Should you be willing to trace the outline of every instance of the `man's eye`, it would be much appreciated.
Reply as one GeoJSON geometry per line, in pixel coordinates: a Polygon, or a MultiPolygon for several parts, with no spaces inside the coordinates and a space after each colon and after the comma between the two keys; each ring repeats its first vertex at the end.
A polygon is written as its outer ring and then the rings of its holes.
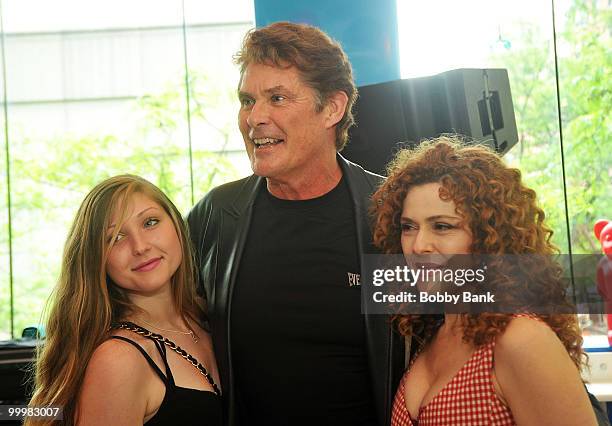
{"type": "Polygon", "coordinates": [[[272,95],[271,98],[272,101],[275,102],[280,102],[286,99],[285,96],[279,95],[272,95]]]}
{"type": "Polygon", "coordinates": [[[158,222],[159,224],[159,220],[155,218],[149,218],[144,222],[145,227],[148,227],[156,225],[158,222]]]}
{"type": "Polygon", "coordinates": [[[249,98],[241,98],[240,101],[241,106],[246,107],[252,106],[254,104],[254,100],[249,98]]]}

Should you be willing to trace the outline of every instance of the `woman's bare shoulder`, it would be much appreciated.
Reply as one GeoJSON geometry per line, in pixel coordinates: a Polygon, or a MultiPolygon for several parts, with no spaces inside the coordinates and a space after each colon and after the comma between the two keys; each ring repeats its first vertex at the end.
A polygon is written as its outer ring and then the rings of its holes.
{"type": "Polygon", "coordinates": [[[544,321],[530,317],[517,317],[512,320],[505,331],[497,339],[494,351],[494,375],[499,387],[498,393],[501,399],[506,402],[518,424],[533,425],[547,424],[564,425],[594,425],[594,416],[577,368],[563,344],[556,334],[544,321]]]}
{"type": "Polygon", "coordinates": [[[511,355],[519,355],[525,352],[532,352],[538,348],[548,349],[559,348],[563,348],[561,342],[553,330],[544,321],[534,317],[526,316],[522,316],[511,319],[505,331],[497,338],[496,347],[496,352],[502,352],[511,355]]]}
{"type": "Polygon", "coordinates": [[[124,372],[133,371],[133,369],[146,371],[146,368],[138,368],[148,366],[141,352],[131,344],[119,339],[109,338],[97,347],[93,353],[86,369],[93,371],[102,370],[108,372],[124,372]]]}
{"type": "Polygon", "coordinates": [[[126,342],[116,339],[108,339],[97,347],[93,353],[87,365],[79,399],[79,422],[86,424],[108,424],[112,421],[114,425],[127,424],[134,421],[142,422],[147,406],[147,394],[141,390],[146,387],[150,377],[149,366],[138,349],[126,342]]]}

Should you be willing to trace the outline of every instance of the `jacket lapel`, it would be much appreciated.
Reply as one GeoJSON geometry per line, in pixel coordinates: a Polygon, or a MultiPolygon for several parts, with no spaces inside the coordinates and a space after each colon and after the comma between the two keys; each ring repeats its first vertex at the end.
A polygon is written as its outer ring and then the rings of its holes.
{"type": "MultiPolygon", "coordinates": [[[[403,368],[403,348],[398,338],[392,331],[388,315],[375,315],[368,312],[367,305],[362,299],[362,311],[364,316],[366,339],[366,347],[370,372],[370,376],[374,391],[375,404],[378,412],[378,419],[384,419],[382,424],[390,424],[390,412],[389,408],[403,368]]],[[[364,256],[367,254],[380,253],[373,245],[369,212],[370,197],[377,188],[373,182],[367,179],[366,174],[359,168],[338,155],[340,164],[346,179],[353,202],[358,243],[360,248],[359,253],[359,260],[363,275],[364,256]]]]}
{"type": "Polygon", "coordinates": [[[256,196],[261,184],[265,182],[264,178],[252,175],[245,183],[234,199],[223,208],[222,217],[222,224],[218,238],[219,246],[219,264],[223,266],[217,271],[219,275],[218,282],[227,283],[223,288],[221,296],[217,301],[220,305],[219,313],[222,318],[226,318],[228,345],[229,347],[229,320],[231,299],[242,254],[247,238],[252,216],[252,207],[256,196]]]}
{"type": "Polygon", "coordinates": [[[228,420],[230,425],[235,424],[236,420],[234,416],[236,412],[235,406],[236,400],[234,381],[234,373],[230,357],[231,351],[231,330],[230,326],[231,310],[231,300],[241,258],[248,234],[251,221],[253,204],[260,186],[265,180],[253,174],[245,183],[234,199],[221,209],[221,225],[217,234],[218,251],[217,272],[217,282],[225,284],[218,287],[215,302],[216,318],[222,320],[217,325],[221,334],[215,344],[215,352],[223,359],[218,362],[225,367],[221,372],[229,392],[227,400],[230,416],[228,420]]]}

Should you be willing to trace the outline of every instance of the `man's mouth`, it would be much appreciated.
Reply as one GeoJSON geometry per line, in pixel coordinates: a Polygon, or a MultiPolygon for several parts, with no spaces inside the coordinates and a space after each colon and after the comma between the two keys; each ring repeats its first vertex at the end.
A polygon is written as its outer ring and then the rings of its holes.
{"type": "Polygon", "coordinates": [[[266,137],[264,138],[256,138],[252,139],[253,142],[257,150],[262,148],[271,146],[276,145],[285,141],[282,139],[278,139],[266,137]]]}

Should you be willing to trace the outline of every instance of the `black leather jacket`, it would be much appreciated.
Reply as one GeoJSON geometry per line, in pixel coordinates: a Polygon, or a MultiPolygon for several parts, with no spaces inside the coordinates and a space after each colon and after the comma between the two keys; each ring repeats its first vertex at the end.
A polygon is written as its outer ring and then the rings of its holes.
{"type": "MultiPolygon", "coordinates": [[[[229,425],[238,425],[235,413],[234,373],[231,359],[231,330],[229,322],[232,300],[232,295],[239,264],[251,221],[253,203],[260,186],[265,184],[266,179],[253,175],[244,179],[226,184],[213,189],[192,209],[187,218],[192,240],[196,250],[201,287],[207,299],[209,320],[216,357],[221,377],[221,383],[229,413],[229,425]]],[[[367,340],[367,354],[379,426],[390,425],[390,412],[394,394],[404,369],[404,341],[391,330],[387,316],[366,314],[364,318],[367,340]]],[[[381,177],[371,173],[338,155],[338,160],[350,191],[356,214],[357,238],[360,248],[360,255],[374,252],[367,212],[371,195],[381,182],[381,177]]]]}

